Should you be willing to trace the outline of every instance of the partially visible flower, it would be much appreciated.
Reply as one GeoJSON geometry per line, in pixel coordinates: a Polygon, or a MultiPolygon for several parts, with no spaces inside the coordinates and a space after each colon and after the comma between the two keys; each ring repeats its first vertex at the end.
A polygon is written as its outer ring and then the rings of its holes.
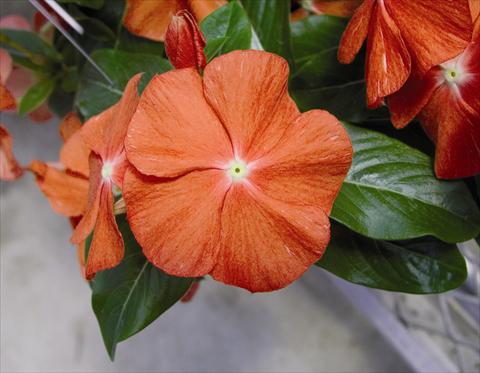
{"type": "Polygon", "coordinates": [[[0,124],[0,179],[9,181],[17,179],[22,176],[23,170],[18,163],[14,156],[13,151],[13,144],[11,136],[7,130],[4,126],[0,124]]]}
{"type": "Polygon", "coordinates": [[[127,7],[124,19],[124,26],[132,33],[147,38],[158,41],[163,41],[172,17],[178,12],[182,10],[187,10],[192,13],[198,22],[202,21],[205,17],[218,8],[226,4],[226,0],[170,0],[156,1],[134,0],[127,0],[127,7]]]}
{"type": "Polygon", "coordinates": [[[420,113],[419,118],[426,132],[436,144],[435,167],[436,175],[441,178],[461,178],[480,174],[480,39],[469,44],[463,53],[456,57],[433,68],[423,76],[419,73],[414,73],[402,89],[388,99],[392,122],[398,129],[404,127],[416,116],[420,113]]]}
{"type": "Polygon", "coordinates": [[[324,14],[342,17],[350,17],[362,2],[362,0],[307,0],[305,2],[307,8],[311,9],[314,13],[319,14],[324,14]]]}
{"type": "MultiPolygon", "coordinates": [[[[4,107],[6,101],[8,105],[4,110],[16,110],[18,101],[36,81],[36,79],[31,71],[20,66],[12,65],[12,60],[8,53],[0,48],[0,64],[2,67],[0,77],[0,99],[5,100],[0,106],[4,107]],[[3,66],[10,66],[10,68],[4,70],[3,66]]],[[[30,23],[26,19],[21,16],[15,15],[10,15],[0,18],[0,28],[4,28],[18,30],[31,31],[30,23]]],[[[44,122],[49,120],[53,117],[46,102],[41,106],[29,113],[29,117],[36,122],[44,122]]]]}
{"type": "Polygon", "coordinates": [[[195,67],[202,70],[206,64],[206,58],[204,52],[206,41],[193,16],[187,10],[182,10],[172,17],[171,23],[168,27],[165,39],[165,51],[170,61],[175,68],[180,68],[195,67]]]}
{"type": "Polygon", "coordinates": [[[314,110],[301,114],[288,94],[288,63],[282,58],[264,51],[235,51],[217,58],[207,65],[202,78],[194,68],[176,70],[154,77],[143,93],[137,110],[132,119],[125,142],[128,159],[135,168],[129,168],[125,175],[123,193],[131,229],[149,261],[169,274],[187,277],[197,277],[209,274],[217,280],[253,291],[270,291],[285,287],[300,276],[321,257],[328,243],[330,232],[328,215],[351,163],[352,149],[347,133],[335,117],[324,111],[314,110]]]}
{"type": "Polygon", "coordinates": [[[83,139],[91,151],[89,158],[89,171],[90,175],[87,207],[83,217],[76,227],[71,239],[72,243],[80,243],[93,233],[85,270],[87,278],[93,277],[96,272],[116,266],[124,256],[124,245],[114,217],[114,199],[113,188],[122,188],[124,172],[127,165],[124,147],[124,140],[130,120],[137,106],[139,98],[137,91],[137,87],[141,74],[137,74],[128,82],[121,100],[110,108],[90,119],[84,124],[81,131],[83,139]]]}
{"type": "Polygon", "coordinates": [[[338,52],[338,58],[341,63],[351,63],[359,51],[368,35],[366,67],[367,104],[371,109],[381,105],[386,97],[399,90],[409,77],[413,64],[422,76],[432,68],[456,56],[465,49],[470,40],[472,32],[472,24],[468,0],[428,0],[416,1],[394,0],[364,0],[355,12],[343,35],[338,52]]]}

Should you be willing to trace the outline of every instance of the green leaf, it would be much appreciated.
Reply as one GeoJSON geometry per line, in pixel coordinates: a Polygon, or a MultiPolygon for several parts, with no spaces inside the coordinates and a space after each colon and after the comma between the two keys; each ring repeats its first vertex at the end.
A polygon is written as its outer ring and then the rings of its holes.
{"type": "Polygon", "coordinates": [[[125,243],[125,256],[121,264],[112,269],[97,273],[91,284],[92,288],[92,305],[100,326],[105,345],[111,358],[114,358],[117,343],[126,339],[142,330],[167,310],[182,297],[191,285],[193,279],[173,277],[166,274],[152,265],[144,256],[129,227],[124,215],[116,218],[125,243]]]}
{"type": "Polygon", "coordinates": [[[288,61],[290,66],[293,67],[294,63],[292,48],[292,43],[290,37],[290,0],[241,0],[244,8],[249,17],[251,22],[264,50],[277,54],[283,57],[288,61]]]}
{"type": "Polygon", "coordinates": [[[436,178],[433,172],[433,161],[429,156],[394,139],[377,132],[345,124],[353,145],[354,153],[352,165],[333,207],[331,217],[358,233],[375,239],[392,240],[401,240],[430,235],[451,243],[465,241],[474,237],[480,232],[480,213],[466,185],[461,181],[443,181],[436,178]]]}
{"type": "Polygon", "coordinates": [[[355,233],[337,223],[332,225],[330,243],[324,255],[317,265],[338,276],[353,283],[379,289],[409,293],[423,294],[444,292],[458,287],[464,282],[467,276],[467,270],[465,261],[462,255],[454,244],[448,244],[431,237],[406,241],[392,242],[377,240],[365,237],[355,233]]]}
{"type": "Polygon", "coordinates": [[[29,57],[33,54],[45,57],[48,59],[56,61],[61,61],[62,57],[53,47],[42,39],[36,34],[28,31],[7,29],[0,29],[0,47],[5,48],[14,54],[18,54],[29,57]]]}
{"type": "Polygon", "coordinates": [[[100,9],[104,4],[104,0],[58,0],[58,2],[66,4],[71,3],[90,8],[95,9],[100,9]]]}
{"type": "Polygon", "coordinates": [[[78,109],[85,119],[97,114],[114,104],[121,98],[125,86],[130,78],[139,72],[160,73],[170,70],[171,66],[167,60],[158,56],[143,54],[136,54],[110,49],[96,50],[91,56],[113,81],[113,85],[111,85],[90,65],[86,65],[81,76],[80,85],[75,102],[78,109]]]}
{"type": "Polygon", "coordinates": [[[149,54],[160,56],[164,56],[164,44],[160,42],[156,42],[148,39],[131,34],[128,30],[122,27],[120,31],[115,49],[122,50],[127,52],[149,54]]]}
{"type": "Polygon", "coordinates": [[[24,115],[34,110],[43,104],[49,97],[52,92],[55,85],[55,80],[49,77],[47,77],[39,81],[28,89],[28,90],[25,94],[21,99],[19,105],[19,114],[24,115]]]}
{"type": "Polygon", "coordinates": [[[48,105],[49,109],[53,112],[59,117],[64,117],[68,113],[73,111],[74,101],[74,94],[66,92],[58,85],[54,90],[50,96],[48,100],[48,105]]]}
{"type": "Polygon", "coordinates": [[[202,31],[207,41],[204,51],[208,61],[217,56],[236,50],[243,50],[250,49],[252,44],[252,26],[247,14],[241,5],[237,2],[233,1],[212,13],[203,20],[200,25],[202,31]]]}

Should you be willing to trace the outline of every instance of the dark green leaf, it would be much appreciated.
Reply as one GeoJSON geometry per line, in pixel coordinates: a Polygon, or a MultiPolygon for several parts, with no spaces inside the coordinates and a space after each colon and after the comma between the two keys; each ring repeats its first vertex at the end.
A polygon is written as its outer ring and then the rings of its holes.
{"type": "Polygon", "coordinates": [[[22,30],[2,29],[0,31],[0,47],[8,49],[13,54],[19,54],[28,57],[32,54],[42,56],[55,61],[60,61],[62,57],[53,47],[34,33],[22,30]]]}
{"type": "Polygon", "coordinates": [[[52,93],[49,98],[48,103],[49,109],[55,113],[58,117],[64,117],[68,113],[73,111],[74,98],[74,94],[65,92],[61,87],[57,86],[52,93]]]}
{"type": "Polygon", "coordinates": [[[205,49],[205,53],[208,61],[215,57],[229,52],[235,50],[241,50],[250,49],[252,45],[252,26],[244,9],[238,2],[234,1],[218,9],[205,18],[201,23],[201,29],[207,41],[205,49]]]}
{"type": "Polygon", "coordinates": [[[392,242],[371,239],[355,233],[337,223],[332,225],[331,236],[331,241],[324,255],[317,265],[346,280],[361,285],[385,290],[421,294],[444,292],[458,287],[465,281],[467,274],[466,264],[464,258],[454,244],[447,244],[434,238],[430,237],[406,241],[392,242]]]}
{"type": "Polygon", "coordinates": [[[86,65],[82,73],[80,84],[76,99],[76,105],[82,115],[87,119],[101,112],[115,103],[121,98],[124,88],[130,78],[137,73],[141,72],[160,73],[170,70],[171,66],[166,59],[156,56],[136,53],[136,54],[115,50],[106,49],[104,50],[97,50],[91,56],[106,73],[114,83],[111,85],[90,65],[86,65]]]}
{"type": "Polygon", "coordinates": [[[163,43],[154,41],[131,34],[128,30],[122,27],[120,31],[115,49],[122,50],[127,52],[149,54],[160,56],[164,56],[164,47],[163,43]]]}
{"type": "Polygon", "coordinates": [[[463,181],[442,181],[437,179],[433,172],[432,159],[421,152],[406,145],[399,141],[377,132],[345,124],[353,145],[354,153],[352,166],[336,200],[331,214],[333,218],[359,233],[372,238],[387,240],[400,240],[429,235],[434,236],[446,242],[461,242],[475,237],[480,231],[480,213],[463,181]]]}
{"type": "Polygon", "coordinates": [[[100,9],[104,4],[104,0],[58,0],[58,2],[66,4],[71,3],[86,7],[92,8],[95,9],[100,9]]]}
{"type": "Polygon", "coordinates": [[[264,50],[277,54],[283,57],[288,61],[292,69],[294,64],[291,39],[290,38],[290,9],[291,7],[290,0],[241,0],[242,4],[250,19],[252,25],[262,45],[264,50]]]}
{"type": "Polygon", "coordinates": [[[52,78],[44,78],[29,88],[25,95],[21,99],[19,105],[19,114],[24,115],[34,110],[44,103],[49,97],[53,90],[55,82],[52,78]]]}
{"type": "Polygon", "coordinates": [[[124,216],[119,216],[117,221],[125,243],[125,256],[121,264],[112,269],[97,273],[92,283],[92,305],[100,326],[103,338],[109,355],[113,360],[117,343],[126,339],[140,331],[156,319],[182,297],[189,288],[193,280],[188,278],[181,278],[170,276],[153,266],[144,256],[130,229],[124,216]]]}

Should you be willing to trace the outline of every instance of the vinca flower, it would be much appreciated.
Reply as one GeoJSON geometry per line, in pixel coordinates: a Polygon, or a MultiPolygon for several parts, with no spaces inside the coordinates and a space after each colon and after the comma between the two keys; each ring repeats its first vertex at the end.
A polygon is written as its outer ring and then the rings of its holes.
{"type": "Polygon", "coordinates": [[[365,0],[357,9],[343,34],[338,53],[338,60],[343,63],[351,63],[359,51],[366,38],[367,40],[366,62],[367,106],[374,109],[384,103],[384,98],[399,90],[406,82],[414,67],[422,76],[433,67],[454,58],[464,50],[471,39],[472,25],[468,0],[429,0],[415,1],[393,0],[365,0]]]}
{"type": "Polygon", "coordinates": [[[234,51],[217,58],[207,65],[202,78],[196,68],[181,69],[155,76],[144,91],[130,125],[125,142],[128,160],[132,165],[125,174],[123,190],[129,224],[147,259],[168,274],[186,277],[198,277],[209,274],[216,280],[255,292],[275,290],[286,286],[299,277],[322,256],[329,241],[330,231],[329,214],[334,200],[351,164],[352,147],[347,133],[335,117],[323,110],[314,110],[301,114],[288,94],[288,63],[282,58],[265,51],[234,51]]]}
{"type": "Polygon", "coordinates": [[[91,278],[98,271],[116,266],[123,259],[124,249],[124,244],[116,223],[114,215],[114,199],[113,188],[122,188],[123,176],[127,165],[124,148],[124,138],[131,118],[137,106],[138,98],[137,87],[141,74],[137,74],[128,82],[121,100],[103,112],[89,119],[83,126],[81,131],[84,141],[91,151],[89,158],[89,186],[87,207],[84,215],[76,227],[71,239],[73,243],[79,243],[83,241],[93,232],[92,238],[85,270],[87,278],[91,278]]]}

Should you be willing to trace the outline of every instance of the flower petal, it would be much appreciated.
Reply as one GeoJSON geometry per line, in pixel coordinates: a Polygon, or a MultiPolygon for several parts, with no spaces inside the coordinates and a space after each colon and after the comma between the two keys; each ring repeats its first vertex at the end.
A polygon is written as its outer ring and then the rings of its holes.
{"type": "Polygon", "coordinates": [[[342,17],[350,17],[360,5],[362,2],[362,0],[313,0],[312,5],[312,11],[317,14],[324,14],[337,16],[342,17]]]}
{"type": "Polygon", "coordinates": [[[63,141],[65,142],[74,134],[82,128],[82,125],[80,120],[76,114],[77,113],[71,112],[65,116],[60,124],[59,129],[60,135],[63,141]]]}
{"type": "Polygon", "coordinates": [[[201,78],[194,68],[171,71],[154,77],[144,91],[136,112],[132,119],[125,142],[126,151],[128,160],[143,174],[161,177],[174,177],[196,169],[221,167],[232,158],[231,146],[228,137],[219,120],[204,98],[201,78]]]}
{"type": "Polygon", "coordinates": [[[38,123],[42,123],[47,121],[53,118],[53,115],[49,108],[47,103],[43,103],[41,106],[29,113],[29,116],[31,120],[38,123]]]}
{"type": "Polygon", "coordinates": [[[379,2],[375,7],[370,23],[369,35],[367,42],[366,80],[367,84],[367,104],[369,108],[376,108],[383,102],[383,98],[399,90],[406,81],[410,73],[411,63],[409,53],[398,28],[390,16],[382,2],[379,2]]]}
{"type": "Polygon", "coordinates": [[[98,213],[95,223],[94,232],[88,254],[87,261],[85,268],[85,275],[87,279],[91,279],[96,272],[114,267],[120,263],[124,255],[124,245],[122,237],[115,220],[113,212],[113,195],[111,189],[111,184],[105,181],[100,188],[100,198],[98,213]]]}
{"type": "Polygon", "coordinates": [[[13,153],[13,144],[12,137],[4,126],[0,124],[0,180],[14,180],[22,176],[23,172],[22,168],[18,164],[13,153]]]}
{"type": "Polygon", "coordinates": [[[443,72],[439,67],[435,67],[422,77],[419,73],[412,73],[409,78],[400,90],[394,93],[388,97],[388,104],[391,116],[392,124],[397,128],[402,128],[411,122],[428,102],[435,89],[441,84],[440,76],[443,72]]]}
{"type": "Polygon", "coordinates": [[[198,22],[200,22],[211,13],[222,6],[228,3],[226,0],[188,0],[188,4],[193,14],[198,22]]]}
{"type": "Polygon", "coordinates": [[[225,199],[221,218],[222,234],[217,262],[211,274],[213,278],[224,283],[241,287],[253,292],[277,290],[286,286],[298,278],[314,263],[322,256],[330,237],[329,220],[326,214],[320,208],[287,204],[267,197],[246,184],[236,182],[229,191],[225,199]]]}
{"type": "Polygon", "coordinates": [[[385,1],[385,5],[398,27],[413,59],[423,74],[431,68],[444,62],[456,56],[462,52],[470,41],[472,30],[472,23],[469,9],[468,0],[445,0],[441,1],[435,0],[409,1],[397,0],[385,1]],[[421,27],[412,27],[412,25],[421,25],[421,27]]]}
{"type": "Polygon", "coordinates": [[[89,158],[90,150],[85,144],[80,130],[69,137],[63,146],[60,151],[60,160],[63,165],[69,170],[80,174],[87,178],[89,177],[89,158]]]}
{"type": "Polygon", "coordinates": [[[11,73],[13,68],[13,64],[12,59],[8,52],[4,49],[0,49],[0,85],[5,85],[6,82],[11,73]]]}
{"type": "Polygon", "coordinates": [[[30,31],[30,24],[28,20],[22,16],[13,14],[0,18],[0,28],[30,31]]]}
{"type": "Polygon", "coordinates": [[[255,159],[262,156],[277,143],[291,122],[300,114],[295,104],[288,94],[288,64],[282,57],[266,52],[249,50],[247,51],[235,51],[216,58],[207,65],[204,72],[204,86],[205,96],[210,105],[217,114],[228,133],[233,145],[235,158],[246,161],[255,159]]]}
{"type": "Polygon", "coordinates": [[[226,177],[224,170],[213,170],[195,171],[170,181],[144,176],[132,169],[128,169],[125,175],[123,195],[126,202],[128,219],[131,229],[149,261],[171,275],[190,277],[202,276],[210,272],[216,259],[220,234],[220,216],[223,200],[230,183],[226,177]]]}
{"type": "Polygon", "coordinates": [[[101,176],[102,162],[101,158],[95,153],[91,151],[89,158],[89,173],[90,177],[89,179],[88,198],[87,207],[83,215],[82,219],[76,227],[70,240],[73,243],[78,244],[85,240],[90,234],[94,228],[99,213],[102,188],[103,181],[101,176]]]}
{"type": "Polygon", "coordinates": [[[59,214],[64,216],[71,217],[82,215],[87,207],[88,191],[88,180],[81,177],[75,176],[39,161],[33,161],[28,169],[35,174],[37,183],[40,189],[47,198],[53,210],[59,214]]]}
{"type": "Polygon", "coordinates": [[[319,207],[328,215],[336,197],[351,165],[353,151],[349,137],[346,131],[336,118],[327,112],[320,110],[312,110],[301,115],[290,127],[276,147],[265,157],[254,163],[254,169],[248,179],[273,200],[279,200],[294,205],[310,205],[319,207]]]}
{"type": "Polygon", "coordinates": [[[366,38],[368,33],[370,20],[373,12],[373,8],[376,4],[376,0],[365,0],[357,9],[353,15],[342,36],[338,51],[338,59],[341,63],[348,64],[352,62],[360,50],[366,38]]]}
{"type": "Polygon", "coordinates": [[[16,101],[14,97],[10,92],[4,85],[0,83],[0,111],[7,110],[12,110],[16,108],[16,101]]]}
{"type": "Polygon", "coordinates": [[[480,173],[480,112],[472,111],[472,107],[459,97],[457,93],[445,84],[436,91],[428,104],[421,113],[419,117],[425,130],[436,144],[435,165],[435,170],[437,177],[449,179],[469,177],[480,173]]]}
{"type": "Polygon", "coordinates": [[[171,18],[175,13],[183,8],[181,5],[181,1],[175,0],[150,1],[140,0],[127,0],[127,7],[125,16],[123,21],[124,25],[131,33],[157,41],[163,41],[166,30],[170,22],[171,18]]]}

